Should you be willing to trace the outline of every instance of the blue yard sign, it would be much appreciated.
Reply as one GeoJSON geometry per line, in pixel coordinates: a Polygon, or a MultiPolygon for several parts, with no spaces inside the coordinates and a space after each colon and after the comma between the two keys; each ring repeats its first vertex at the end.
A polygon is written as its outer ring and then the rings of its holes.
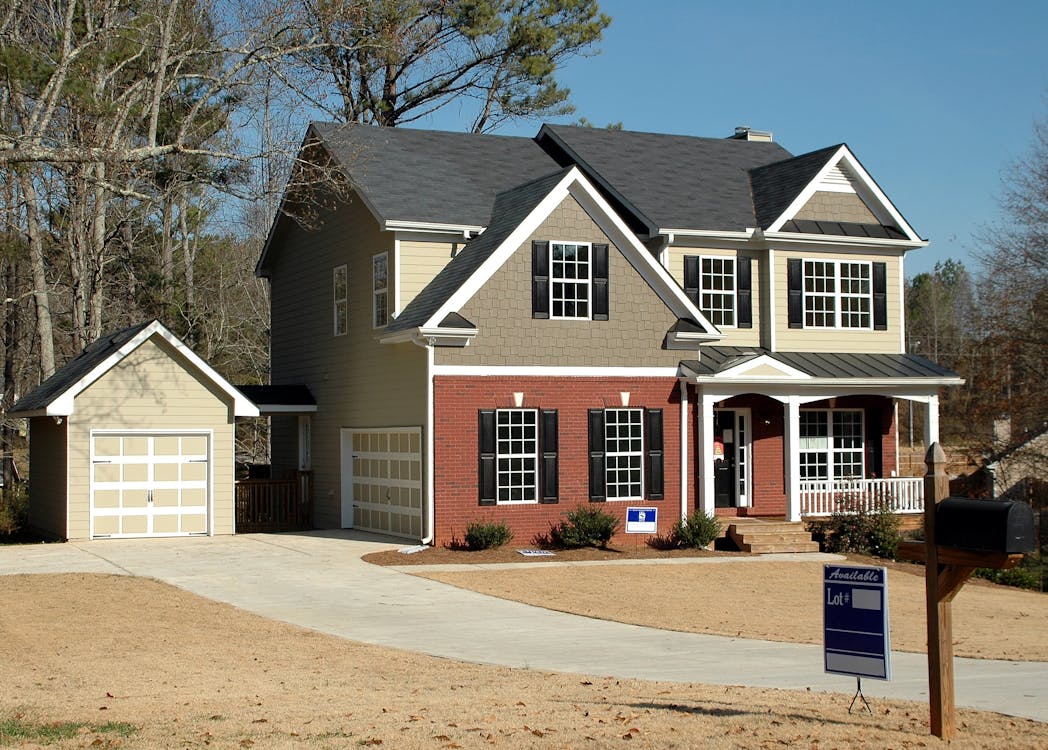
{"type": "Polygon", "coordinates": [[[657,508],[653,507],[644,508],[640,507],[627,507],[626,530],[627,533],[648,533],[652,534],[657,533],[657,508]]]}
{"type": "Polygon", "coordinates": [[[886,573],[886,567],[828,565],[824,567],[824,660],[825,672],[869,677],[887,680],[891,678],[889,618],[886,573]]]}

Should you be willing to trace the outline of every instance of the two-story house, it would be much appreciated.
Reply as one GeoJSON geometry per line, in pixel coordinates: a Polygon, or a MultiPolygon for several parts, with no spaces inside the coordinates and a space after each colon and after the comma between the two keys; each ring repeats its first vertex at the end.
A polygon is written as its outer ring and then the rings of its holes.
{"type": "Polygon", "coordinates": [[[535,138],[313,124],[306,139],[340,166],[353,187],[349,200],[322,202],[317,224],[309,229],[286,217],[275,222],[257,269],[272,282],[272,383],[306,385],[316,401],[315,413],[275,415],[272,425],[274,469],[312,468],[316,526],[363,528],[442,544],[461,537],[470,520],[505,520],[520,541],[530,540],[579,504],[595,502],[625,519],[627,507],[657,507],[659,533],[696,508],[726,516],[801,517],[828,513],[842,497],[873,497],[904,509],[920,509],[920,482],[896,478],[896,400],[925,403],[928,441],[937,440],[939,387],[961,383],[956,374],[904,351],[904,255],[925,244],[845,144],[794,157],[765,134],[742,129],[729,139],[715,139],[545,125],[535,138]]]}

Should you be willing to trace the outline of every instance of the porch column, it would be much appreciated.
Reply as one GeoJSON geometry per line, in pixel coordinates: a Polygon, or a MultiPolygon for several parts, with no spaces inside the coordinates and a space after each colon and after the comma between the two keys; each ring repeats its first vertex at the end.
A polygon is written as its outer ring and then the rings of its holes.
{"type": "Polygon", "coordinates": [[[688,486],[689,472],[688,449],[689,438],[688,389],[686,381],[682,379],[679,382],[680,398],[680,518],[685,519],[688,514],[688,486]]]}
{"type": "Polygon", "coordinates": [[[714,512],[714,499],[715,495],[714,486],[713,460],[714,420],[713,406],[720,399],[715,396],[703,393],[701,397],[701,407],[699,415],[699,433],[701,437],[699,449],[699,500],[702,511],[711,516],[714,512]]]}
{"type": "Polygon", "coordinates": [[[935,443],[939,442],[939,398],[937,394],[933,394],[928,397],[926,405],[926,412],[924,436],[924,445],[927,447],[935,443]]]}
{"type": "Polygon", "coordinates": [[[787,399],[785,405],[785,458],[787,497],[787,521],[796,522],[801,521],[801,516],[799,440],[799,414],[800,400],[792,396],[787,399]]]}

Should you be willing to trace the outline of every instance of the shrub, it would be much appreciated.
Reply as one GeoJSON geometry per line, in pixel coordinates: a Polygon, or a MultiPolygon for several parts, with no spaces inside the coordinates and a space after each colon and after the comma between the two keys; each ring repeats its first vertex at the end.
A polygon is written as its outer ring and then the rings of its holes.
{"type": "Polygon", "coordinates": [[[13,487],[6,488],[0,496],[0,535],[12,535],[23,529],[28,523],[28,486],[23,483],[14,483],[13,487]]]}
{"type": "Polygon", "coordinates": [[[465,543],[468,550],[475,551],[496,548],[508,543],[513,538],[513,534],[504,521],[498,522],[471,522],[467,527],[465,534],[465,543]]]}
{"type": "Polygon", "coordinates": [[[551,525],[549,540],[553,546],[567,548],[596,547],[604,549],[616,532],[619,522],[613,515],[597,507],[581,506],[567,514],[567,518],[556,525],[551,525]]]}
{"type": "Polygon", "coordinates": [[[849,552],[896,560],[900,538],[899,518],[886,507],[869,510],[862,505],[845,498],[838,503],[838,508],[827,521],[811,522],[807,528],[819,537],[823,551],[839,553],[849,552]]]}
{"type": "Polygon", "coordinates": [[[1016,587],[1025,589],[1040,590],[1041,586],[1040,576],[1037,571],[1022,567],[1007,569],[977,568],[973,576],[988,580],[1001,585],[1016,587]]]}
{"type": "Polygon", "coordinates": [[[671,532],[671,539],[676,547],[689,548],[705,548],[720,535],[721,523],[719,519],[700,510],[696,510],[684,519],[680,519],[675,523],[671,532]]]}

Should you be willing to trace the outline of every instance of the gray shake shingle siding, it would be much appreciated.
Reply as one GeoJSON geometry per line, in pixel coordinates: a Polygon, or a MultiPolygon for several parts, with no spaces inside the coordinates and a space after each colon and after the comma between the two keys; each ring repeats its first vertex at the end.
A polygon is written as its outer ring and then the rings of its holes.
{"type": "Polygon", "coordinates": [[[777,219],[826,164],[830,157],[839,149],[842,143],[802,155],[751,169],[749,176],[751,184],[757,224],[761,228],[766,228],[777,219]]]}

